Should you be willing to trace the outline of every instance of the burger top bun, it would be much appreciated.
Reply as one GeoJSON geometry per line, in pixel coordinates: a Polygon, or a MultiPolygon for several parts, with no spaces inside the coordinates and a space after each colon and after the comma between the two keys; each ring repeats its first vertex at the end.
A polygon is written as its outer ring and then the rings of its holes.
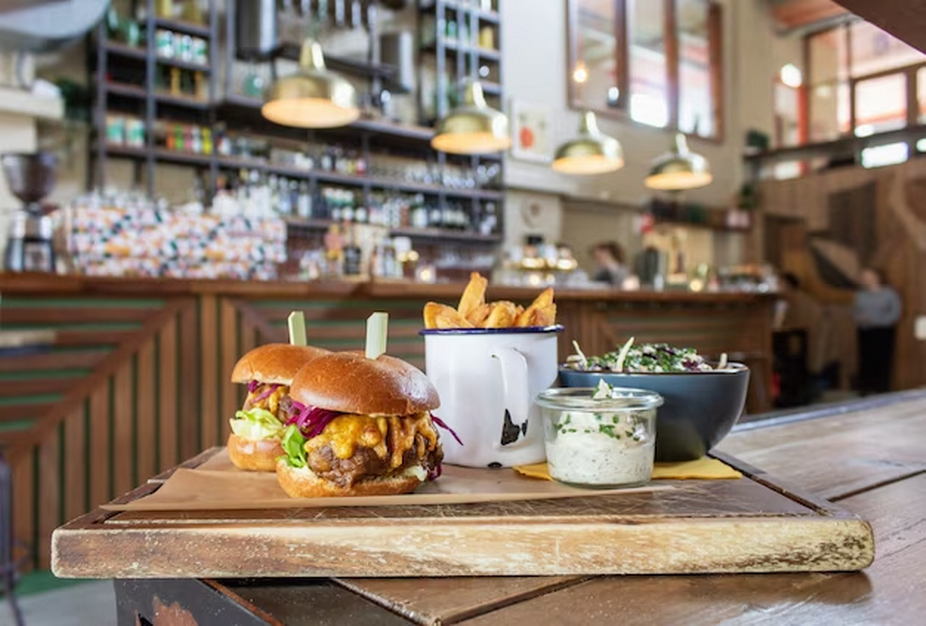
{"type": "Polygon", "coordinates": [[[431,382],[420,370],[400,359],[385,355],[381,355],[375,359],[369,359],[361,352],[336,352],[320,357],[307,367],[299,371],[292,381],[290,396],[302,404],[345,413],[384,415],[407,415],[433,410],[440,405],[438,393],[431,382]]]}
{"type": "Polygon", "coordinates": [[[237,363],[232,373],[231,381],[237,383],[246,383],[252,380],[257,380],[261,382],[290,385],[297,372],[307,363],[319,357],[331,353],[326,350],[309,346],[299,346],[281,343],[275,343],[261,346],[246,353],[237,363]]]}

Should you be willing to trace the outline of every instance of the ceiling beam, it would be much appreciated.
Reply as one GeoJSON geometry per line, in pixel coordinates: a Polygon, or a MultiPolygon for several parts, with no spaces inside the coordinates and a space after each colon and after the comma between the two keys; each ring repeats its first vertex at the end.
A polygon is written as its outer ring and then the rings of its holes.
{"type": "Polygon", "coordinates": [[[921,51],[926,52],[926,5],[920,0],[836,0],[845,8],[921,51]]]}

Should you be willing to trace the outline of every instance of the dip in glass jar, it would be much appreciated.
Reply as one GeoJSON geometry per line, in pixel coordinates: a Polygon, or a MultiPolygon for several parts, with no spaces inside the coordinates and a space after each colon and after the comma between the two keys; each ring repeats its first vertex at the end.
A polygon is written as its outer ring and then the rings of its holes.
{"type": "Polygon", "coordinates": [[[547,462],[550,475],[555,480],[580,487],[611,488],[638,486],[649,482],[653,469],[656,433],[655,429],[657,408],[663,404],[663,398],[659,394],[645,390],[625,388],[612,388],[602,381],[598,388],[562,388],[546,390],[538,396],[537,403],[542,408],[547,462]]]}

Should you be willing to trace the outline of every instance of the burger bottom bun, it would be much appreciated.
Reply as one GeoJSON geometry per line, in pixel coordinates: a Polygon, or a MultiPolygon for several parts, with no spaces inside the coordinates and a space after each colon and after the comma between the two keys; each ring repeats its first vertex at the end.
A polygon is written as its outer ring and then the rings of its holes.
{"type": "Polygon", "coordinates": [[[281,441],[277,439],[261,439],[257,440],[244,438],[231,433],[227,443],[228,454],[235,466],[242,470],[271,472],[275,471],[278,457],[285,454],[281,446],[281,441]]]}
{"type": "Polygon", "coordinates": [[[412,492],[421,484],[421,480],[414,475],[406,474],[362,480],[357,482],[351,488],[343,488],[333,482],[320,478],[309,468],[294,468],[281,459],[276,466],[276,475],[279,483],[288,496],[295,498],[305,498],[347,496],[367,496],[404,494],[412,492]]]}

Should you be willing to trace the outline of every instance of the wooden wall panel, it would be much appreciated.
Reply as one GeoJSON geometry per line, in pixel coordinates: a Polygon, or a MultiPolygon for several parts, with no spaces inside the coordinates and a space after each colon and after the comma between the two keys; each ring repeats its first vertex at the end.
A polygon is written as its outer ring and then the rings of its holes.
{"type": "Polygon", "coordinates": [[[220,433],[221,442],[225,443],[230,433],[230,420],[240,407],[238,399],[238,390],[240,386],[231,382],[230,377],[236,363],[241,354],[239,350],[237,328],[239,315],[229,299],[223,298],[221,302],[221,308],[219,329],[220,343],[220,355],[218,376],[221,388],[219,409],[221,426],[220,433]]]}
{"type": "Polygon", "coordinates": [[[19,461],[11,466],[13,482],[13,522],[17,559],[26,556],[28,565],[35,561],[35,538],[38,533],[33,504],[36,490],[35,461],[35,449],[26,454],[22,455],[19,461]]]}
{"type": "Polygon", "coordinates": [[[181,458],[189,458],[200,452],[200,425],[201,419],[199,401],[201,386],[199,382],[199,338],[197,312],[193,306],[180,312],[178,329],[180,340],[177,368],[180,374],[178,384],[179,406],[179,441],[181,458]]]}
{"type": "Polygon", "coordinates": [[[91,507],[106,502],[111,496],[110,490],[111,460],[109,443],[111,432],[109,417],[110,413],[109,393],[110,387],[108,383],[93,392],[90,398],[90,427],[92,435],[90,439],[90,501],[91,507]]]}
{"type": "Polygon", "coordinates": [[[155,337],[143,344],[138,354],[136,363],[135,400],[135,409],[137,416],[137,428],[136,432],[137,446],[135,458],[137,477],[141,482],[158,473],[156,456],[157,438],[157,426],[156,401],[160,400],[155,377],[155,337]]]}
{"type": "Polygon", "coordinates": [[[179,412],[177,354],[178,339],[176,318],[168,321],[158,335],[158,370],[158,415],[159,453],[157,472],[161,472],[179,463],[178,432],[179,412]]]}
{"type": "Polygon", "coordinates": [[[133,391],[132,387],[133,369],[130,360],[113,378],[113,399],[110,411],[113,428],[111,449],[112,453],[112,472],[113,496],[118,496],[134,488],[135,484],[133,469],[135,453],[133,444],[134,438],[134,428],[133,391]]]}
{"type": "Polygon", "coordinates": [[[59,433],[59,429],[52,429],[39,447],[38,458],[38,489],[35,495],[38,502],[38,533],[36,550],[39,564],[50,563],[50,539],[52,531],[63,521],[60,507],[60,499],[61,489],[65,486],[60,483],[62,467],[60,463],[61,451],[60,446],[62,442],[59,433]]]}
{"type": "Polygon", "coordinates": [[[208,295],[201,298],[199,308],[200,338],[200,408],[199,406],[201,443],[200,450],[220,443],[218,382],[219,352],[218,302],[215,296],[208,295]]]}
{"type": "Polygon", "coordinates": [[[90,419],[87,411],[88,403],[84,401],[74,412],[65,419],[64,426],[65,437],[64,448],[64,468],[66,479],[64,487],[64,518],[70,520],[88,511],[87,475],[89,470],[90,459],[87,453],[87,438],[93,434],[85,428],[85,418],[90,419]]]}

